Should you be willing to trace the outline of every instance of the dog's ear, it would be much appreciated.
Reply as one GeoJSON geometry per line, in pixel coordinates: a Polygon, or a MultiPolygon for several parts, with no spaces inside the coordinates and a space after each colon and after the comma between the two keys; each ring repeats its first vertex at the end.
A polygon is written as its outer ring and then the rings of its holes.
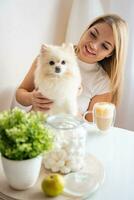
{"type": "Polygon", "coordinates": [[[62,44],[62,46],[66,51],[74,53],[74,47],[72,43],[66,44],[64,44],[66,43],[62,44]]]}
{"type": "Polygon", "coordinates": [[[41,53],[45,53],[47,51],[48,47],[46,44],[42,44],[41,47],[40,51],[41,53]]]}

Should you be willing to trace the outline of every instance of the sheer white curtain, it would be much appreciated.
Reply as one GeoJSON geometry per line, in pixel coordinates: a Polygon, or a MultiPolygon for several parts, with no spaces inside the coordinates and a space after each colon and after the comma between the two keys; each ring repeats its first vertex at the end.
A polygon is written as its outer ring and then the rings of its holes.
{"type": "Polygon", "coordinates": [[[92,19],[102,14],[113,13],[117,14],[124,18],[127,22],[129,27],[130,32],[129,37],[128,53],[125,68],[125,79],[123,95],[121,104],[117,111],[116,124],[116,126],[124,128],[131,130],[134,130],[134,121],[133,123],[134,115],[134,108],[133,104],[134,100],[134,59],[133,61],[134,53],[134,1],[132,0],[108,0],[110,1],[102,0],[74,0],[73,2],[68,25],[66,38],[66,42],[71,42],[75,44],[79,39],[83,31],[88,25],[92,19]]]}
{"type": "Polygon", "coordinates": [[[66,42],[70,42],[74,43],[74,44],[78,42],[81,35],[85,29],[89,24],[95,17],[100,15],[104,13],[104,10],[102,5],[100,1],[101,0],[74,0],[73,2],[71,11],[68,25],[67,30],[66,38],[66,42]]]}

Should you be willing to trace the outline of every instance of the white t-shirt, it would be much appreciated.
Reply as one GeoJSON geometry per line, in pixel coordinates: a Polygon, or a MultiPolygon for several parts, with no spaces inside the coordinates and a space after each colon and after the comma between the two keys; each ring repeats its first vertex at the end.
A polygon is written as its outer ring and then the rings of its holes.
{"type": "Polygon", "coordinates": [[[88,64],[79,60],[78,59],[78,63],[80,68],[82,79],[82,84],[83,90],[80,96],[78,96],[78,103],[80,112],[82,113],[86,112],[87,109],[90,101],[92,97],[96,96],[94,95],[99,95],[110,92],[110,80],[107,74],[103,69],[103,68],[96,63],[94,64],[88,64]]]}

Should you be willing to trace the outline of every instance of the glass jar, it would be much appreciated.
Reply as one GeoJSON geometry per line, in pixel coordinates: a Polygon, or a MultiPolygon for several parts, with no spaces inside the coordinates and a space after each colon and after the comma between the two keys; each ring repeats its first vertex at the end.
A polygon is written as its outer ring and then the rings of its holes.
{"type": "Polygon", "coordinates": [[[47,153],[45,153],[44,158],[44,162],[43,160],[46,169],[50,169],[53,172],[60,172],[64,174],[66,174],[70,172],[78,171],[79,170],[83,167],[84,163],[86,139],[86,131],[84,127],[83,126],[84,121],[71,115],[67,114],[59,114],[61,115],[56,115],[48,117],[47,122],[48,126],[53,130],[55,137],[55,144],[53,150],[47,153]]]}

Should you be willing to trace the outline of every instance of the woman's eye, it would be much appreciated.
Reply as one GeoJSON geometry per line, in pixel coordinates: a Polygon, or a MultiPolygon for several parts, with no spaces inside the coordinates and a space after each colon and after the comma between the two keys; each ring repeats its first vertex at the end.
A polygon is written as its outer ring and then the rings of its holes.
{"type": "Polygon", "coordinates": [[[109,48],[104,44],[102,44],[102,46],[105,50],[109,50],[109,48]]]}
{"type": "Polygon", "coordinates": [[[90,34],[93,38],[97,38],[98,37],[94,34],[96,33],[90,32],[90,34]]]}
{"type": "Polygon", "coordinates": [[[50,65],[54,65],[56,63],[54,61],[50,61],[49,63],[50,65]]]}
{"type": "Polygon", "coordinates": [[[65,65],[63,64],[65,64],[67,63],[63,60],[62,59],[61,64],[65,65]]]}

